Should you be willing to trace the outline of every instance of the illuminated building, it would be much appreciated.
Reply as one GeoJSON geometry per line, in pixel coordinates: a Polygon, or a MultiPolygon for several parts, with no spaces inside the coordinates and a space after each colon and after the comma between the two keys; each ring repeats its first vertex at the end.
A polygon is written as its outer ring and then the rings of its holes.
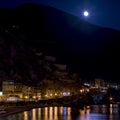
{"type": "Polygon", "coordinates": [[[21,83],[17,83],[12,80],[7,80],[9,81],[3,81],[2,85],[2,89],[3,95],[7,96],[5,97],[14,96],[18,96],[19,98],[23,98],[22,90],[23,86],[21,83]]]}
{"type": "Polygon", "coordinates": [[[97,78],[96,80],[95,78],[95,86],[96,88],[105,87],[105,83],[103,79],[101,79],[97,78]]]}
{"type": "Polygon", "coordinates": [[[2,91],[0,91],[0,101],[4,101],[5,98],[2,91]]]}
{"type": "Polygon", "coordinates": [[[32,101],[41,99],[41,91],[38,87],[30,86],[23,86],[22,92],[24,97],[23,99],[26,101],[32,101]]]}
{"type": "Polygon", "coordinates": [[[25,86],[23,84],[14,82],[13,80],[8,80],[10,81],[3,81],[2,86],[2,90],[4,97],[6,100],[10,97],[17,97],[23,100],[29,101],[32,100],[33,101],[34,100],[41,99],[41,90],[39,88],[35,87],[31,86],[33,87],[25,86]]]}

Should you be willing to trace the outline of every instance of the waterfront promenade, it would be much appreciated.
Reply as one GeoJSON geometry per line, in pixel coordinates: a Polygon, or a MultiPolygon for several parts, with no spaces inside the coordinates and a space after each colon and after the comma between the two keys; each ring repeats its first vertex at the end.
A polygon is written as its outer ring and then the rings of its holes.
{"type": "Polygon", "coordinates": [[[84,105],[83,105],[81,101],[79,105],[77,102],[73,103],[74,102],[68,101],[66,102],[64,99],[60,99],[56,101],[55,99],[51,99],[49,100],[44,100],[38,101],[34,102],[36,101],[26,102],[13,102],[7,103],[9,102],[5,103],[7,102],[0,103],[0,117],[4,116],[2,117],[6,116],[16,113],[24,111],[28,111],[34,108],[47,107],[56,106],[61,107],[59,106],[64,106],[69,107],[67,106],[72,107],[79,107],[77,108],[82,109],[84,105]]]}

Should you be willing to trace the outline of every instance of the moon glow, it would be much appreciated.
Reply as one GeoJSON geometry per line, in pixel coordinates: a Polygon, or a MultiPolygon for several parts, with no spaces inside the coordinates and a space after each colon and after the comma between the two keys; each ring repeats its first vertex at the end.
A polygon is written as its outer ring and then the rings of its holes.
{"type": "Polygon", "coordinates": [[[83,14],[85,17],[89,16],[89,12],[88,11],[84,11],[83,14]]]}

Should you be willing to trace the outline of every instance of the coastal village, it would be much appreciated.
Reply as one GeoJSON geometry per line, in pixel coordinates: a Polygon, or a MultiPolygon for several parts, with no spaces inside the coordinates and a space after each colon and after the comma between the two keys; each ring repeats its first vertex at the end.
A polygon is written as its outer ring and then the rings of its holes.
{"type": "MultiPolygon", "coordinates": [[[[1,62],[2,60],[1,65],[2,70],[0,72],[1,85],[0,100],[2,102],[6,102],[27,101],[37,101],[62,98],[71,97],[73,101],[76,98],[81,98],[91,97],[93,102],[91,103],[97,103],[113,101],[120,101],[120,95],[116,93],[120,90],[120,85],[116,83],[111,82],[113,83],[107,81],[102,78],[97,77],[91,80],[82,80],[81,76],[74,72],[70,72],[68,64],[58,63],[56,57],[47,55],[45,55],[41,52],[23,43],[24,38],[19,31],[19,26],[12,25],[10,28],[6,27],[0,27],[1,35],[0,41],[2,47],[1,48],[1,57],[2,55],[1,62]],[[8,41],[10,40],[11,42],[8,41]],[[3,44],[6,43],[8,44],[3,44]]],[[[85,102],[88,100],[82,100],[85,102]]]]}
{"type": "MultiPolygon", "coordinates": [[[[14,8],[0,8],[1,21],[0,24],[0,120],[76,120],[78,119],[83,120],[94,119],[98,120],[102,119],[119,120],[120,116],[120,92],[119,71],[117,70],[120,66],[119,51],[120,32],[115,30],[98,26],[87,21],[89,17],[93,17],[92,12],[87,10],[83,11],[84,21],[75,15],[60,10],[52,7],[54,6],[49,6],[47,1],[47,6],[30,3],[26,4],[22,3],[21,5],[14,8]]],[[[78,4],[77,7],[80,13],[80,7],[78,4]]],[[[89,8],[89,2],[84,2],[88,6],[89,8]]],[[[100,17],[97,13],[95,16],[100,17]]],[[[13,1],[9,4],[12,5],[13,1]]],[[[66,4],[65,7],[67,9],[66,4]]]]}
{"type": "MultiPolygon", "coordinates": [[[[107,93],[110,88],[112,89],[119,90],[120,88],[120,86],[116,84],[114,84],[106,83],[103,79],[97,78],[94,80],[90,82],[86,81],[82,81],[77,75],[77,73],[69,74],[67,69],[67,65],[63,64],[57,64],[56,62],[56,58],[51,56],[45,56],[43,60],[39,60],[41,61],[39,63],[43,65],[44,63],[44,66],[43,66],[48,74],[47,73],[46,78],[41,81],[36,85],[32,86],[28,85],[24,85],[21,83],[17,82],[14,80],[8,80],[2,81],[2,83],[0,95],[0,101],[3,102],[8,102],[27,101],[36,101],[54,99],[67,97],[78,96],[78,95],[82,97],[88,94],[92,97],[95,103],[99,103],[104,97],[107,93]],[[53,70],[54,68],[54,72],[53,70]]],[[[109,95],[109,98],[111,101],[115,98],[112,98],[112,95],[109,95]]]]}

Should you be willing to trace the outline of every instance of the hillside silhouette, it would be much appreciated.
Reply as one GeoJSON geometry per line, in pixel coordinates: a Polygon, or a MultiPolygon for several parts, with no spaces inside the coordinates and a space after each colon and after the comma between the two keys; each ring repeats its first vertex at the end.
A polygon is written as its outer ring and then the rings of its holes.
{"type": "Polygon", "coordinates": [[[12,25],[19,26],[19,31],[24,33],[26,39],[23,41],[26,43],[32,48],[34,48],[38,50],[38,51],[42,51],[46,54],[52,55],[57,57],[58,62],[65,63],[69,65],[72,71],[76,71],[84,78],[91,78],[96,76],[103,77],[109,79],[119,79],[119,71],[116,70],[119,69],[120,65],[119,53],[120,49],[119,47],[120,31],[115,30],[101,27],[99,26],[93,25],[85,21],[84,21],[77,17],[65,12],[56,9],[51,7],[32,4],[25,4],[16,8],[10,9],[0,9],[0,14],[1,16],[0,23],[3,27],[8,28],[10,29],[12,25]]]}

